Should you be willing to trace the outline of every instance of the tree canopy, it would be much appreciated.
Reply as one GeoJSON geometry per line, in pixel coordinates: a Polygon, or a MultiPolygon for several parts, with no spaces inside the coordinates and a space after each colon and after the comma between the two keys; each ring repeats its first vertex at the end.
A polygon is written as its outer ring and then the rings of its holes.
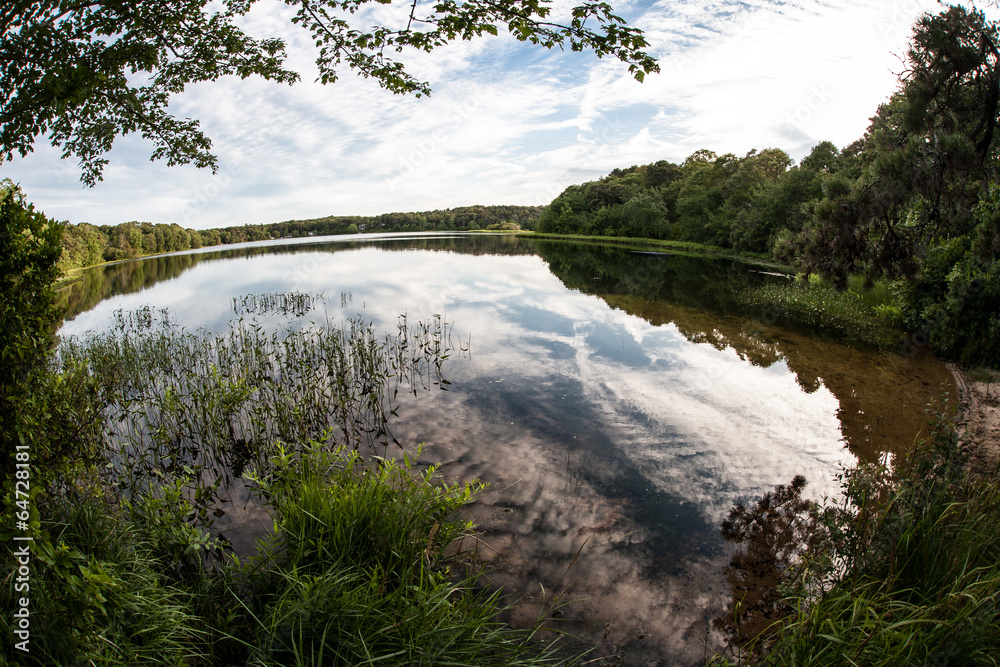
{"type": "Polygon", "coordinates": [[[908,68],[895,95],[879,108],[861,144],[862,172],[855,181],[827,191],[829,196],[799,240],[799,255],[805,266],[843,282],[848,273],[910,277],[919,274],[929,249],[944,239],[975,235],[984,260],[997,256],[996,226],[977,213],[977,206],[992,199],[999,175],[997,124],[1000,106],[1000,30],[979,11],[953,6],[938,14],[926,14],[916,24],[908,54],[908,68]]]}
{"type": "MultiPolygon", "coordinates": [[[[301,75],[285,66],[286,49],[282,39],[252,37],[239,28],[239,19],[264,0],[12,0],[0,7],[0,163],[31,152],[38,137],[46,135],[53,145],[80,162],[83,183],[93,186],[100,178],[115,137],[136,132],[153,144],[152,159],[217,169],[210,142],[196,119],[175,117],[168,109],[171,98],[193,83],[216,80],[223,76],[258,77],[281,83],[294,83],[301,75]]],[[[428,52],[452,42],[507,32],[517,39],[546,48],[567,48],[620,59],[637,80],[659,69],[654,59],[642,50],[648,45],[641,31],[630,27],[605,1],[584,0],[564,17],[554,17],[546,0],[414,0],[394,5],[388,0],[282,0],[294,10],[292,22],[309,33],[316,48],[320,83],[334,83],[344,71],[353,71],[395,93],[430,94],[430,84],[411,75],[404,64],[405,53],[428,52]],[[392,24],[361,27],[362,10],[372,2],[398,10],[392,24]]]]}

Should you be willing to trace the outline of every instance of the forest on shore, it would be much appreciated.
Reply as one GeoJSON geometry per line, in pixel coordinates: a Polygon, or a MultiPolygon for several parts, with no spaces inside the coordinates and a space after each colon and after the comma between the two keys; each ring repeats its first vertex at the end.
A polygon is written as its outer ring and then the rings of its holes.
{"type": "Polygon", "coordinates": [[[130,221],[116,225],[66,224],[62,237],[63,251],[59,264],[60,270],[65,272],[106,262],[138,258],[144,256],[230,244],[277,239],[359,233],[390,232],[501,230],[531,229],[543,208],[532,206],[502,205],[488,206],[476,205],[431,211],[386,213],[374,216],[331,216],[302,220],[291,220],[267,224],[248,224],[202,230],[181,227],[175,223],[170,224],[130,221]]]}
{"type": "Polygon", "coordinates": [[[842,149],[824,140],[797,164],[780,148],[753,150],[741,157],[699,149],[678,165],[667,161],[616,169],[602,179],[568,187],[543,211],[535,230],[546,233],[647,238],[707,244],[732,251],[769,257],[796,267],[807,277],[816,274],[840,291],[855,277],[868,287],[880,282],[896,293],[901,326],[944,355],[972,364],[1000,364],[1000,162],[1000,133],[996,132],[1000,110],[1000,60],[996,27],[980,12],[954,6],[936,15],[925,15],[916,25],[900,87],[878,110],[864,136],[842,149]]]}

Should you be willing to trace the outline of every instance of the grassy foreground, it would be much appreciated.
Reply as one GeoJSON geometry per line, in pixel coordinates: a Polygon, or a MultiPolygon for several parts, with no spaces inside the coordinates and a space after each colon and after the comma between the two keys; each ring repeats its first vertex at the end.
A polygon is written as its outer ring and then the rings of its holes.
{"type": "Polygon", "coordinates": [[[732,652],[713,661],[714,665],[876,666],[941,665],[996,665],[1000,659],[1000,487],[994,470],[983,476],[969,471],[958,433],[947,419],[939,423],[931,441],[921,445],[906,459],[847,470],[843,477],[843,502],[823,505],[802,502],[795,486],[778,488],[752,509],[736,508],[730,518],[730,533],[741,546],[729,575],[735,593],[725,625],[733,639],[732,652]],[[776,572],[763,594],[754,588],[753,574],[765,570],[776,572]]]}
{"type": "Polygon", "coordinates": [[[181,665],[524,665],[567,664],[533,642],[534,630],[514,630],[493,620],[498,610],[498,596],[477,591],[475,576],[466,573],[457,542],[471,534],[473,526],[454,517],[456,510],[473,498],[477,485],[442,486],[433,481],[434,468],[414,470],[409,462],[368,465],[357,453],[313,442],[296,455],[280,451],[269,474],[256,479],[257,491],[269,505],[276,529],[257,557],[241,560],[229,555],[208,569],[198,542],[211,549],[222,545],[191,532],[187,519],[193,510],[180,493],[118,501],[92,487],[75,487],[56,505],[46,526],[57,546],[33,580],[35,623],[31,654],[14,660],[16,664],[181,665]]]}

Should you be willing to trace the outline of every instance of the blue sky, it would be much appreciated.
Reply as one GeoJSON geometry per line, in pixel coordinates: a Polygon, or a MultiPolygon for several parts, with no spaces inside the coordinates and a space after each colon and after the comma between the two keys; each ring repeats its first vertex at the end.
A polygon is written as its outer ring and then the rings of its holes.
{"type": "MultiPolygon", "coordinates": [[[[333,86],[316,84],[309,37],[290,25],[284,5],[263,0],[245,22],[248,33],[287,39],[290,65],[302,73],[302,82],[288,87],[256,80],[228,80],[191,87],[171,105],[177,116],[200,118],[220,160],[220,173],[148,161],[151,147],[136,136],[118,140],[101,184],[91,190],[80,185],[77,166],[40,140],[31,156],[0,165],[0,176],[19,181],[29,200],[52,218],[111,225],[130,220],[173,223],[198,229],[336,215],[427,210],[475,204],[547,204],[568,185],[598,178],[615,168],[665,159],[678,162],[701,147],[741,155],[754,148],[779,147],[798,161],[821,139],[844,146],[862,135],[878,106],[895,90],[912,24],[923,13],[942,9],[935,0],[630,0],[612,3],[632,24],[644,30],[663,71],[637,84],[620,63],[584,54],[545,52],[504,36],[457,44],[409,59],[413,74],[432,83],[431,98],[402,97],[386,92],[370,81],[347,74],[333,86]]],[[[361,20],[391,21],[408,9],[409,1],[370,7],[361,20]]],[[[573,3],[555,0],[555,14],[573,3]]]]}

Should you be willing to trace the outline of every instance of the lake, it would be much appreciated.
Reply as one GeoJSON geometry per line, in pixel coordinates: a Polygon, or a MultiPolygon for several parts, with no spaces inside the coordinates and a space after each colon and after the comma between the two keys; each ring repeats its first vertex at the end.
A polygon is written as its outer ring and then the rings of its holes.
{"type": "MultiPolygon", "coordinates": [[[[189,329],[224,330],[242,317],[267,328],[303,326],[357,315],[390,332],[402,313],[411,323],[445,317],[457,348],[442,368],[450,384],[405,396],[390,427],[404,447],[426,443],[421,461],[439,463],[447,480],[478,478],[491,484],[470,511],[481,531],[478,547],[490,584],[504,586],[514,605],[507,618],[526,625],[559,602],[576,601],[559,611],[558,626],[629,665],[697,665],[721,643],[709,625],[728,601],[723,572],[731,551],[719,534],[719,523],[735,502],[748,501],[801,473],[809,480],[808,495],[818,498],[838,493],[835,476],[844,465],[897,454],[909,448],[926,423],[925,407],[951,388],[948,370],[924,349],[905,355],[861,351],[823,338],[823,331],[796,331],[777,326],[774,314],[747,312],[738,299],[739,290],[767,281],[789,280],[770,269],[723,258],[632,253],[626,249],[498,235],[418,234],[299,239],[208,249],[114,264],[85,271],[63,294],[69,313],[60,335],[77,336],[115,326],[114,312],[146,306],[166,308],[172,322],[189,329]],[[289,292],[308,296],[293,303],[266,297],[289,292]]],[[[258,508],[243,503],[217,524],[244,554],[267,524],[258,508]]]]}

